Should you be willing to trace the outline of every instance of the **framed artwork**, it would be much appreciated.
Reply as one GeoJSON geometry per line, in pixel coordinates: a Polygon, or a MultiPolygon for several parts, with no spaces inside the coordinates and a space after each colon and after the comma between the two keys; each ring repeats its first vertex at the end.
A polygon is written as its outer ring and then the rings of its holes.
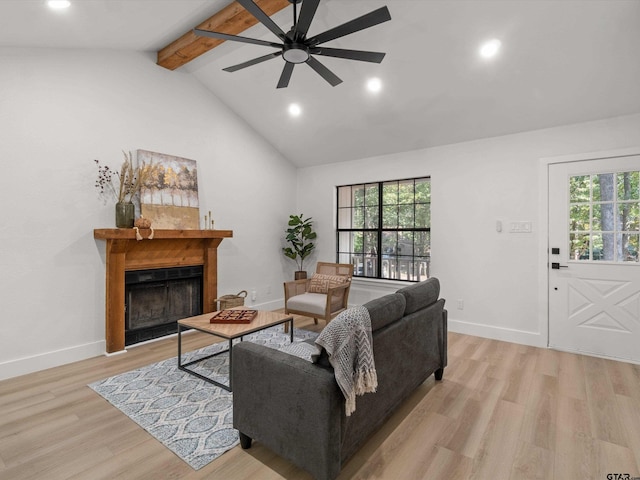
{"type": "Polygon", "coordinates": [[[154,229],[200,229],[197,172],[197,161],[144,150],[137,150],[137,162],[143,169],[144,177],[140,194],[140,205],[141,215],[150,220],[154,229]]]}

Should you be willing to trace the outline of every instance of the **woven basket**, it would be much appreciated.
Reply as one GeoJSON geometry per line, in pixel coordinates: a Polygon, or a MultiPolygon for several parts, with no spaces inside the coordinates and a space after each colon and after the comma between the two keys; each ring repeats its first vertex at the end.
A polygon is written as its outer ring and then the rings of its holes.
{"type": "Polygon", "coordinates": [[[215,302],[219,302],[219,310],[224,310],[235,307],[244,305],[244,299],[247,295],[247,291],[244,290],[235,295],[223,295],[222,297],[215,299],[215,302]]]}

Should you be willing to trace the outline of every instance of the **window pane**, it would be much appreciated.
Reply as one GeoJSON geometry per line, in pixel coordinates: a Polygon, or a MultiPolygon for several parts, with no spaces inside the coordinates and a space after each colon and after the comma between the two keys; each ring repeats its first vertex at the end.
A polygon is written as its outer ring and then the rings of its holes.
{"type": "Polygon", "coordinates": [[[412,204],[410,205],[400,205],[398,208],[398,228],[413,228],[415,224],[414,211],[414,205],[412,204]]]}
{"type": "Polygon", "coordinates": [[[591,239],[592,243],[592,260],[597,261],[614,261],[614,233],[603,233],[601,234],[594,234],[591,239]]]}
{"type": "Polygon", "coordinates": [[[610,173],[592,175],[593,189],[593,202],[602,201],[613,201],[615,197],[615,189],[614,174],[610,173]]]}
{"type": "Polygon", "coordinates": [[[359,276],[363,276],[364,274],[364,266],[365,262],[364,259],[364,255],[352,255],[351,258],[351,262],[348,263],[353,263],[354,267],[354,275],[359,276]]]}
{"type": "Polygon", "coordinates": [[[622,237],[623,257],[622,261],[629,262],[636,262],[640,261],[639,256],[639,249],[640,235],[634,234],[623,234],[622,237]]]}
{"type": "Polygon", "coordinates": [[[383,232],[382,237],[382,250],[383,256],[395,255],[397,251],[397,236],[398,236],[397,232],[383,232]]]}
{"type": "Polygon", "coordinates": [[[602,204],[594,204],[592,208],[593,212],[592,222],[591,225],[591,229],[595,231],[600,231],[603,229],[602,224],[602,204]]]}
{"type": "Polygon", "coordinates": [[[590,199],[590,176],[584,175],[586,176],[576,176],[570,177],[570,203],[583,202],[588,202],[590,199]]]}
{"type": "MultiPolygon", "coordinates": [[[[570,231],[586,231],[590,230],[590,210],[589,205],[579,204],[581,205],[574,205],[570,207],[570,231]]],[[[595,219],[595,212],[594,217],[595,219]]]]}
{"type": "Polygon", "coordinates": [[[351,194],[351,187],[347,186],[345,187],[338,187],[338,203],[340,207],[352,207],[351,194]]]}
{"type": "Polygon", "coordinates": [[[367,185],[365,192],[365,206],[377,206],[379,202],[378,193],[378,185],[367,185]]]}
{"type": "Polygon", "coordinates": [[[413,232],[398,232],[398,249],[397,254],[400,256],[414,256],[413,232]]]}
{"type": "Polygon", "coordinates": [[[430,204],[417,204],[415,207],[415,228],[426,228],[430,227],[430,204]]]}
{"type": "Polygon", "coordinates": [[[360,229],[364,228],[364,209],[365,208],[360,207],[352,209],[353,216],[352,223],[352,227],[350,228],[356,228],[360,229]]]}
{"type": "Polygon", "coordinates": [[[352,253],[351,242],[351,233],[347,232],[339,232],[338,237],[338,253],[352,253]]]}
{"type": "MultiPolygon", "coordinates": [[[[614,203],[603,203],[599,205],[594,205],[594,225],[596,222],[595,217],[597,212],[600,222],[598,230],[607,231],[613,232],[616,228],[616,218],[614,210],[614,203]]],[[[593,230],[597,230],[596,229],[595,226],[593,230]]]]}
{"type": "Polygon", "coordinates": [[[378,228],[378,206],[374,207],[365,207],[365,223],[364,227],[369,229],[374,228],[378,228]]]}
{"type": "Polygon", "coordinates": [[[338,208],[338,229],[347,229],[351,228],[352,212],[352,208],[338,208]]]}
{"type": "Polygon", "coordinates": [[[415,188],[415,199],[416,203],[429,203],[431,199],[431,195],[430,180],[425,179],[421,179],[416,181],[415,188]]]}
{"type": "Polygon", "coordinates": [[[620,225],[621,230],[626,231],[640,231],[640,203],[623,203],[618,205],[619,211],[618,213],[619,217],[620,225]]]}
{"type": "Polygon", "coordinates": [[[383,207],[383,228],[398,228],[398,209],[397,205],[387,205],[383,207]]]}
{"type": "Polygon", "coordinates": [[[408,180],[410,181],[405,181],[399,182],[398,189],[398,204],[413,204],[415,200],[414,191],[414,185],[413,180],[408,180]]]}
{"type": "Polygon", "coordinates": [[[364,238],[363,232],[352,232],[351,235],[352,247],[351,251],[355,253],[363,253],[363,236],[364,238]]]}
{"type": "Polygon", "coordinates": [[[617,174],[618,198],[620,200],[636,200],[640,199],[640,172],[637,171],[633,172],[623,172],[617,174]]]}
{"type": "Polygon", "coordinates": [[[571,257],[575,260],[590,260],[590,247],[589,234],[578,233],[570,234],[570,241],[569,250],[571,253],[571,257]]]}
{"type": "Polygon", "coordinates": [[[415,256],[426,257],[430,256],[430,232],[415,232],[414,239],[414,244],[415,256]]]}
{"type": "Polygon", "coordinates": [[[364,185],[355,185],[352,187],[353,195],[353,205],[356,206],[363,206],[364,204],[364,185]]]}
{"type": "Polygon", "coordinates": [[[398,182],[385,182],[383,185],[383,205],[396,205],[398,202],[398,182]]]}

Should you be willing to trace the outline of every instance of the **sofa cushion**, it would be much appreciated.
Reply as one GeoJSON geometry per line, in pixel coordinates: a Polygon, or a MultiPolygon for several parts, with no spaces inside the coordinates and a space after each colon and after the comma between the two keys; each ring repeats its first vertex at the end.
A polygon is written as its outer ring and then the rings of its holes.
{"type": "Polygon", "coordinates": [[[329,288],[333,288],[344,283],[348,280],[348,277],[343,276],[339,275],[330,275],[314,273],[310,281],[308,292],[311,293],[317,293],[324,294],[328,293],[329,288]]]}
{"type": "Polygon", "coordinates": [[[365,306],[370,313],[372,331],[375,331],[403,317],[406,305],[405,297],[397,293],[393,293],[370,301],[363,305],[365,306]]]}
{"type": "Polygon", "coordinates": [[[437,278],[433,277],[419,283],[405,287],[396,292],[406,297],[406,306],[404,315],[408,315],[428,306],[437,301],[438,299],[440,288],[439,281],[437,278]]]}

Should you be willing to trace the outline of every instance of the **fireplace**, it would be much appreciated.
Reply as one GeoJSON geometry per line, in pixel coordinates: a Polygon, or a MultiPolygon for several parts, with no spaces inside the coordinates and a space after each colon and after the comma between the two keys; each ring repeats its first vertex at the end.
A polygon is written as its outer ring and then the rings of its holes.
{"type": "Polygon", "coordinates": [[[202,308],[203,270],[202,266],[188,266],[184,267],[131,271],[125,273],[125,346],[131,345],[177,332],[177,320],[201,314],[202,308]]]}
{"type": "Polygon", "coordinates": [[[142,240],[138,240],[135,229],[94,229],[94,239],[105,241],[105,272],[106,276],[105,307],[105,344],[107,354],[125,350],[125,276],[126,272],[169,268],[198,266],[202,267],[202,313],[212,312],[216,309],[217,287],[217,249],[223,239],[233,237],[232,230],[170,230],[156,229],[151,240],[149,230],[140,230],[142,240]]]}

